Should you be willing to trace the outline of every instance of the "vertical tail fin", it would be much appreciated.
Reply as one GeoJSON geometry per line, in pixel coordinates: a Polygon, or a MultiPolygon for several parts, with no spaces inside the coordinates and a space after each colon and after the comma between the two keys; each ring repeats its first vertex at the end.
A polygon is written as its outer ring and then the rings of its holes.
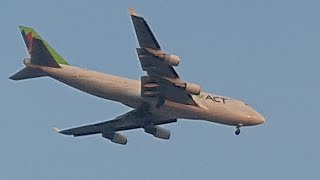
{"type": "MultiPolygon", "coordinates": [[[[33,28],[23,26],[19,26],[20,30],[29,54],[30,56],[30,60],[28,57],[28,63],[41,66],[44,66],[56,68],[61,68],[60,64],[68,65],[68,64],[63,57],[56,52],[35,30],[31,29],[33,28]]],[[[39,77],[46,76],[46,73],[41,71],[41,70],[30,67],[29,68],[28,66],[23,69],[12,76],[9,78],[13,80],[18,80],[34,78],[39,77]]]]}
{"type": "Polygon", "coordinates": [[[60,68],[59,64],[63,64],[68,65],[68,64],[64,58],[60,55],[42,38],[36,31],[29,27],[21,26],[19,26],[21,33],[27,47],[29,53],[31,57],[31,63],[33,64],[45,66],[60,68]]]}

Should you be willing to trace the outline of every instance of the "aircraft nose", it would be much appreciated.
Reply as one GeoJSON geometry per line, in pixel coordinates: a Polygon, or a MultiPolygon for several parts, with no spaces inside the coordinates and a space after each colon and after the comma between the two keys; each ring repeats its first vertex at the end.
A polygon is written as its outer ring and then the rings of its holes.
{"type": "Polygon", "coordinates": [[[265,118],[260,114],[258,112],[254,111],[254,113],[251,113],[253,114],[247,116],[250,120],[252,124],[252,125],[256,125],[263,124],[265,122],[265,118]]]}
{"type": "Polygon", "coordinates": [[[265,121],[265,119],[261,114],[257,113],[256,117],[255,115],[255,120],[257,124],[263,124],[265,121]]]}

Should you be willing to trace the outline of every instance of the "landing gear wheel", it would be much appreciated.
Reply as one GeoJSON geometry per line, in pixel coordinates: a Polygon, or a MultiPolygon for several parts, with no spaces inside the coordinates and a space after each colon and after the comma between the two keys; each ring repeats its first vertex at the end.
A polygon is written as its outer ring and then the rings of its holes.
{"type": "Polygon", "coordinates": [[[237,128],[235,132],[235,135],[239,135],[241,131],[240,132],[240,128],[237,128]]]}

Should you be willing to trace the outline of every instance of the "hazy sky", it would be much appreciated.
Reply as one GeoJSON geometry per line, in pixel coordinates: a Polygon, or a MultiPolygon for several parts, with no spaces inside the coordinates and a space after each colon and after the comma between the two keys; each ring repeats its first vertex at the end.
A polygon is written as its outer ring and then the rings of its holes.
{"type": "Polygon", "coordinates": [[[170,1],[161,0],[117,1],[99,0],[95,1],[35,0],[22,1],[2,0],[0,4],[1,39],[0,46],[1,59],[0,74],[1,91],[0,168],[0,180],[43,179],[49,180],[64,179],[86,180],[91,179],[141,179],[145,180],[178,179],[190,180],[199,179],[257,179],[266,180],[272,179],[311,180],[320,179],[319,171],[320,153],[320,117],[319,113],[320,101],[320,20],[320,0],[274,0],[264,1],[244,0],[170,1]],[[28,56],[17,25],[25,25],[33,27],[72,65],[112,74],[138,79],[143,75],[135,50],[138,45],[130,18],[127,11],[128,7],[134,7],[138,13],[146,18],[164,50],[180,56],[182,61],[177,70],[182,79],[201,84],[203,90],[243,100],[265,115],[267,119],[264,125],[248,128],[243,128],[240,136],[233,135],[235,128],[212,123],[181,120],[177,123],[165,126],[173,132],[169,141],[156,139],[140,130],[127,131],[128,142],[126,146],[117,145],[97,135],[80,138],[58,135],[51,129],[55,127],[66,128],[111,119],[130,110],[124,105],[91,96],[48,78],[43,78],[18,82],[10,81],[8,77],[23,67],[22,60],[28,56]]]}

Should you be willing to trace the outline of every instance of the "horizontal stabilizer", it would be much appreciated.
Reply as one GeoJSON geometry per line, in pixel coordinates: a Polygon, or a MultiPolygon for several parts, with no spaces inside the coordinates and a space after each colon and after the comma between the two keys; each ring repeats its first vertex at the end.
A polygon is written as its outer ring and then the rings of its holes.
{"type": "Polygon", "coordinates": [[[28,67],[25,67],[25,68],[16,73],[10,77],[9,78],[13,80],[21,80],[40,77],[46,76],[46,73],[43,72],[39,70],[28,67]]]}

